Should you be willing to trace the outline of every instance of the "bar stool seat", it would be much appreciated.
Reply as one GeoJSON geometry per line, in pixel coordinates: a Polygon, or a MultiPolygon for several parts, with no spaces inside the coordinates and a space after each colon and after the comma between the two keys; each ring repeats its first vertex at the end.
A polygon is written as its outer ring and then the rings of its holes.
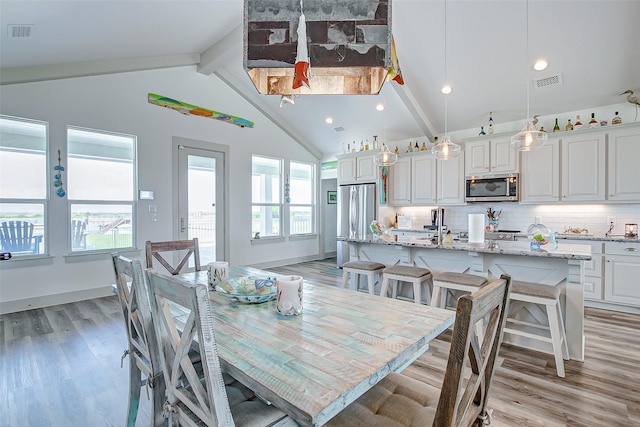
{"type": "Polygon", "coordinates": [[[472,294],[489,281],[481,276],[466,273],[448,272],[438,273],[433,276],[433,292],[430,305],[438,307],[445,307],[447,290],[454,290],[466,292],[472,294]],[[442,289],[445,289],[445,292],[441,294],[442,289]]]}
{"type": "Polygon", "coordinates": [[[545,306],[549,326],[514,319],[508,317],[504,332],[545,342],[551,343],[556,366],[557,374],[560,378],[565,378],[564,360],[569,360],[567,340],[560,303],[560,296],[562,288],[562,281],[554,286],[518,281],[513,281],[510,300],[536,304],[545,306]],[[523,325],[527,330],[522,330],[523,325]]]}
{"type": "Polygon", "coordinates": [[[432,275],[430,270],[425,268],[410,266],[395,265],[390,267],[385,268],[383,272],[382,287],[380,294],[382,296],[387,296],[389,288],[389,281],[393,280],[392,297],[397,299],[398,285],[399,282],[408,282],[413,284],[413,291],[414,301],[417,305],[422,303],[422,284],[426,283],[428,292],[426,294],[428,304],[429,300],[429,293],[432,280],[432,275]]]}
{"type": "Polygon", "coordinates": [[[363,275],[367,278],[368,291],[370,295],[375,295],[375,286],[376,282],[375,277],[376,275],[381,276],[383,271],[386,266],[382,263],[367,261],[351,261],[343,264],[343,273],[341,286],[346,288],[350,272],[352,274],[353,282],[353,286],[357,292],[360,290],[360,276],[363,275]]]}

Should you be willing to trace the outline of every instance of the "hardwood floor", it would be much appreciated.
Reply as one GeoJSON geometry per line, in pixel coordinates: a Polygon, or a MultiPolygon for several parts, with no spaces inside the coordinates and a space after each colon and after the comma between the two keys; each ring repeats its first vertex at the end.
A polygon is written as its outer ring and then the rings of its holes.
{"type": "MultiPolygon", "coordinates": [[[[120,357],[127,344],[118,298],[113,296],[0,316],[0,426],[123,426],[125,419],[128,388],[128,361],[120,370],[120,357]]],[[[585,323],[586,346],[584,363],[569,361],[565,363],[566,379],[557,378],[553,356],[506,345],[502,346],[491,390],[492,427],[528,426],[640,426],[640,316],[587,308],[585,323]]],[[[409,375],[439,386],[442,380],[449,350],[450,334],[446,333],[433,342],[431,349],[404,372],[409,375]]],[[[279,274],[300,274],[310,282],[337,285],[341,276],[321,272],[335,266],[335,259],[268,269],[279,274]]],[[[137,425],[149,425],[149,404],[143,388],[137,425]]]]}

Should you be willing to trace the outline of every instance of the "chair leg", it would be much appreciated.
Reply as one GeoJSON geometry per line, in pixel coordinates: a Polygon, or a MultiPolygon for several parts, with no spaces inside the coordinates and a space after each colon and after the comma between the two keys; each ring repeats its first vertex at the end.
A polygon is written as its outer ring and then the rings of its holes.
{"type": "Polygon", "coordinates": [[[421,292],[421,288],[422,284],[419,280],[416,279],[413,283],[414,295],[414,303],[418,304],[422,304],[421,292]]]}
{"type": "Polygon", "coordinates": [[[141,376],[141,372],[136,363],[135,358],[132,354],[129,354],[130,375],[129,384],[129,398],[127,414],[127,427],[135,427],[140,398],[140,394],[142,383],[141,376]]]}
{"type": "Polygon", "coordinates": [[[153,422],[154,427],[164,427],[166,421],[163,415],[163,406],[166,399],[166,386],[163,374],[159,373],[152,381],[153,393],[152,410],[153,422]]]}
{"type": "Polygon", "coordinates": [[[344,288],[347,286],[348,279],[349,277],[349,273],[348,271],[343,269],[343,271],[341,287],[344,288]]]}
{"type": "Polygon", "coordinates": [[[563,379],[565,376],[564,363],[562,347],[562,337],[558,316],[556,310],[556,304],[547,304],[546,308],[549,324],[554,355],[557,371],[557,375],[563,379]]]}
{"type": "Polygon", "coordinates": [[[434,283],[433,288],[433,293],[431,298],[430,305],[436,307],[442,307],[441,300],[441,290],[440,286],[434,283]]]}
{"type": "Polygon", "coordinates": [[[368,291],[370,295],[374,295],[375,277],[375,272],[369,272],[367,275],[367,277],[368,291]]]}
{"type": "Polygon", "coordinates": [[[384,297],[388,297],[388,290],[389,282],[389,278],[383,275],[382,280],[380,295],[380,296],[384,297]]]}
{"type": "Polygon", "coordinates": [[[562,339],[563,344],[562,348],[564,360],[569,360],[569,353],[567,339],[566,335],[566,331],[564,327],[564,323],[563,319],[562,312],[560,305],[560,301],[558,300],[555,305],[556,311],[559,321],[560,328],[562,339]]]}

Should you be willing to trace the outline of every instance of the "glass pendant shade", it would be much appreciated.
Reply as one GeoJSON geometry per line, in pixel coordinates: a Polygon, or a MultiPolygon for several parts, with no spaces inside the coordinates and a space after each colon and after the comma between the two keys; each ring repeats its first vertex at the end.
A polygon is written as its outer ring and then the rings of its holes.
{"type": "Polygon", "coordinates": [[[545,145],[548,137],[547,133],[537,130],[533,124],[528,121],[519,133],[511,137],[511,147],[516,150],[521,151],[530,151],[538,149],[545,145]]]}
{"type": "Polygon", "coordinates": [[[397,162],[398,155],[394,153],[389,150],[385,143],[383,143],[381,148],[379,152],[375,155],[374,160],[377,165],[382,166],[388,166],[392,165],[397,162]]]}
{"type": "Polygon", "coordinates": [[[432,147],[431,152],[437,159],[442,160],[446,160],[458,157],[461,151],[461,146],[451,141],[448,135],[444,135],[441,142],[432,147]]]}

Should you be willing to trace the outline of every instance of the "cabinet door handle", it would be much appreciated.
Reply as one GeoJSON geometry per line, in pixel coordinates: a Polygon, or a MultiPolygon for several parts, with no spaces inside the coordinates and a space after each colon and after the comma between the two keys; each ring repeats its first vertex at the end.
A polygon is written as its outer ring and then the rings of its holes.
{"type": "Polygon", "coordinates": [[[632,252],[636,252],[637,250],[637,248],[633,247],[628,247],[630,248],[625,248],[625,251],[632,252]]]}

